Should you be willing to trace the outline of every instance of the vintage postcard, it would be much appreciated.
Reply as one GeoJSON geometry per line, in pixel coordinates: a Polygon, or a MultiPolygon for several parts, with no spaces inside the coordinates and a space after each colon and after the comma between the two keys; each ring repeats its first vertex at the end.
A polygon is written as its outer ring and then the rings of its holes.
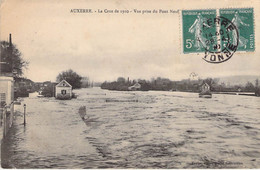
{"type": "Polygon", "coordinates": [[[243,169],[260,168],[260,52],[259,48],[260,30],[260,0],[167,0],[163,1],[149,0],[62,0],[0,0],[0,118],[1,168],[36,169],[52,168],[57,169],[155,169],[243,169]]]}

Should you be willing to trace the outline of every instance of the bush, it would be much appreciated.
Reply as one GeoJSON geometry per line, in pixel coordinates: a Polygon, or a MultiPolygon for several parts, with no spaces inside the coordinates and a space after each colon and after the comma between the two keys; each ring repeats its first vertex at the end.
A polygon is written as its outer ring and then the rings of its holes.
{"type": "Polygon", "coordinates": [[[54,86],[50,84],[51,85],[49,85],[45,87],[44,88],[42,91],[42,95],[45,97],[54,97],[54,86]]]}

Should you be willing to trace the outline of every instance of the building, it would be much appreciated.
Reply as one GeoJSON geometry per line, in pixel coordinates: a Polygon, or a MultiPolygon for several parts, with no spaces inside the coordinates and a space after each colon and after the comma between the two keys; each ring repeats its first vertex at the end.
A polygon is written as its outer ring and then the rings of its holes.
{"type": "Polygon", "coordinates": [[[9,105],[13,102],[14,98],[14,82],[13,77],[11,77],[1,76],[0,79],[0,97],[1,107],[4,103],[5,105],[9,105]]]}
{"type": "Polygon", "coordinates": [[[201,87],[201,91],[203,92],[207,92],[210,91],[210,86],[206,83],[204,83],[201,87]]]}
{"type": "Polygon", "coordinates": [[[66,80],[62,80],[59,84],[56,85],[55,90],[56,88],[55,97],[58,99],[63,99],[61,100],[71,99],[72,97],[72,87],[66,80]]]}
{"type": "Polygon", "coordinates": [[[201,92],[199,93],[199,97],[202,98],[212,98],[212,93],[210,91],[210,86],[206,83],[204,83],[201,87],[201,92]]]}
{"type": "Polygon", "coordinates": [[[138,83],[136,83],[132,86],[128,87],[128,90],[132,90],[132,91],[136,90],[140,90],[141,88],[141,84],[137,82],[138,83]]]}
{"type": "MultiPolygon", "coordinates": [[[[0,115],[0,137],[1,143],[4,136],[5,137],[9,129],[12,125],[14,116],[14,84],[12,60],[11,59],[9,63],[7,62],[2,62],[2,58],[1,57],[0,66],[0,115]]],[[[9,37],[9,42],[8,53],[6,57],[10,57],[11,55],[10,51],[12,50],[12,44],[11,33],[9,37]]]]}

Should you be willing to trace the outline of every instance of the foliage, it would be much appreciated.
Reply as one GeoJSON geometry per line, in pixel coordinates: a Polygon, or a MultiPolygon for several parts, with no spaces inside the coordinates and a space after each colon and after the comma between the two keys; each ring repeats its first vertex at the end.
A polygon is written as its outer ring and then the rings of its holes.
{"type": "Polygon", "coordinates": [[[109,82],[104,82],[101,86],[102,89],[114,90],[123,91],[127,91],[129,86],[131,85],[129,84],[127,84],[122,82],[118,82],[114,81],[115,82],[107,83],[109,82]]]}
{"type": "Polygon", "coordinates": [[[201,79],[196,80],[184,79],[180,81],[171,81],[170,79],[158,77],[156,79],[154,78],[149,81],[140,79],[131,81],[125,81],[124,77],[120,77],[116,80],[118,81],[110,82],[106,82],[102,83],[101,88],[103,89],[114,90],[127,91],[128,87],[132,86],[136,83],[142,84],[141,85],[141,89],[138,90],[143,91],[153,90],[166,91],[177,91],[196,92],[200,92],[200,89],[203,84],[206,83],[210,86],[211,91],[216,92],[255,92],[257,96],[258,94],[260,97],[260,88],[258,84],[258,80],[254,81],[256,85],[254,87],[253,83],[249,82],[245,85],[235,85],[231,86],[227,85],[223,82],[219,83],[219,79],[215,78],[211,78],[201,79]]]}
{"type": "Polygon", "coordinates": [[[255,91],[255,87],[254,87],[253,83],[249,82],[248,81],[245,87],[245,91],[248,92],[254,92],[255,91]]]}
{"type": "Polygon", "coordinates": [[[121,77],[118,77],[117,82],[120,83],[125,83],[126,79],[125,81],[125,78],[121,77]]]}
{"type": "Polygon", "coordinates": [[[218,80],[210,78],[205,78],[207,79],[203,80],[203,83],[207,83],[210,87],[211,88],[209,89],[214,91],[214,86],[216,86],[218,81],[218,80]]]}
{"type": "Polygon", "coordinates": [[[173,87],[173,81],[172,81],[167,78],[165,78],[157,77],[156,79],[152,79],[150,84],[149,82],[148,82],[150,85],[151,90],[158,90],[167,91],[172,89],[173,87]]]}
{"type": "Polygon", "coordinates": [[[41,94],[45,97],[54,97],[54,90],[55,86],[54,85],[50,83],[51,84],[49,84],[45,87],[43,89],[41,94]]]}
{"type": "Polygon", "coordinates": [[[16,89],[18,90],[14,92],[14,96],[15,98],[20,97],[29,97],[29,93],[26,87],[27,86],[22,86],[20,87],[18,88],[20,89],[16,89]]]}
{"type": "Polygon", "coordinates": [[[5,64],[1,64],[1,72],[6,73],[15,73],[15,77],[19,77],[23,75],[24,68],[25,69],[27,69],[29,62],[23,59],[22,56],[21,52],[17,49],[15,45],[10,46],[10,44],[9,43],[5,41],[1,41],[1,62],[5,62],[5,64]]]}
{"type": "Polygon", "coordinates": [[[255,87],[258,88],[259,84],[259,80],[257,78],[255,81],[255,87]]]}
{"type": "Polygon", "coordinates": [[[260,95],[260,88],[258,86],[255,91],[255,95],[259,97],[260,95]]]}
{"type": "Polygon", "coordinates": [[[150,81],[140,79],[131,81],[126,81],[126,79],[122,77],[120,77],[116,80],[118,81],[110,82],[104,82],[101,86],[102,89],[115,90],[123,91],[127,91],[128,89],[128,87],[133,86],[136,82],[140,83],[141,86],[140,90],[142,91],[155,90],[162,90],[166,91],[167,90],[171,90],[173,87],[173,83],[171,80],[164,78],[162,78],[158,77],[157,79],[153,79],[150,83],[150,81]]]}
{"type": "Polygon", "coordinates": [[[58,83],[59,82],[63,80],[66,80],[72,87],[74,89],[81,88],[81,79],[83,78],[71,69],[70,69],[66,71],[63,71],[61,74],[60,72],[56,79],[58,83]]]}

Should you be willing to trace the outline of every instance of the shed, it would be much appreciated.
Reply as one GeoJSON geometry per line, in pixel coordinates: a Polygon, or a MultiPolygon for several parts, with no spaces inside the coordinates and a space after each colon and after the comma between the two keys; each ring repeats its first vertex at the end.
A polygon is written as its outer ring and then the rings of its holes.
{"type": "Polygon", "coordinates": [[[210,86],[206,83],[204,83],[201,87],[201,91],[204,92],[210,91],[210,86]]]}
{"type": "Polygon", "coordinates": [[[72,87],[66,80],[62,80],[61,82],[56,85],[55,96],[58,99],[63,99],[63,100],[67,99],[71,99],[72,97],[72,87]]]}
{"type": "Polygon", "coordinates": [[[137,82],[138,83],[136,83],[132,86],[128,87],[128,90],[140,90],[141,88],[141,84],[137,82]]]}

